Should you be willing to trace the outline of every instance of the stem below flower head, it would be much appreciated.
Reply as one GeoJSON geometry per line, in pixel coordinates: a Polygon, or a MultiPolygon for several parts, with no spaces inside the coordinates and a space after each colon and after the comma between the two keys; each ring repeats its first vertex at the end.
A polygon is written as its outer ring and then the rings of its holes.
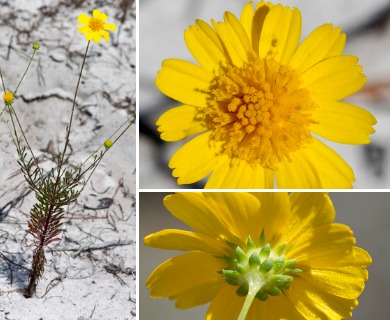
{"type": "Polygon", "coordinates": [[[13,93],[15,96],[17,92],[17,91],[23,80],[30,66],[36,51],[35,48],[33,52],[33,53],[27,66],[24,73],[17,86],[14,92],[13,93]]]}
{"type": "Polygon", "coordinates": [[[64,149],[62,153],[60,162],[58,166],[58,173],[57,180],[59,179],[61,175],[61,171],[63,164],[66,151],[69,144],[69,138],[73,120],[73,116],[75,107],[78,90],[80,83],[83,70],[85,63],[88,50],[90,43],[90,41],[88,41],[81,68],[78,80],[75,91],[70,119],[69,124],[66,131],[67,131],[65,142],[64,149]]]}
{"type": "Polygon", "coordinates": [[[2,86],[5,94],[6,90],[4,80],[2,74],[1,67],[0,70],[0,74],[2,85],[2,86]]]}
{"type": "Polygon", "coordinates": [[[257,282],[251,282],[249,285],[249,290],[240,313],[238,317],[238,320],[245,320],[246,317],[249,311],[251,305],[256,296],[256,295],[261,288],[262,287],[261,283],[257,282]]]}

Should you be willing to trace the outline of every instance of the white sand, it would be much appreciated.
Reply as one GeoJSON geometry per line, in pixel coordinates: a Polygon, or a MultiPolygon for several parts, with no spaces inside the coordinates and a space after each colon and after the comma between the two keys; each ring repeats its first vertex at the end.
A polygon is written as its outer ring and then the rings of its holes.
{"type": "MultiPolygon", "coordinates": [[[[28,320],[135,319],[136,289],[136,264],[135,239],[136,235],[135,188],[135,124],[131,127],[118,143],[107,153],[90,182],[76,203],[66,208],[61,241],[51,244],[46,252],[47,263],[43,279],[39,283],[36,296],[26,300],[22,294],[27,282],[26,268],[30,268],[32,249],[30,236],[26,236],[28,213],[35,200],[32,193],[25,195],[28,191],[16,162],[16,151],[5,122],[9,117],[4,113],[0,125],[0,209],[0,252],[21,268],[0,259],[0,320],[28,320]]],[[[91,43],[79,92],[70,142],[73,152],[70,162],[76,164],[82,161],[102,143],[135,110],[135,4],[129,4],[122,24],[125,7],[120,7],[121,1],[104,1],[104,8],[101,1],[73,1],[65,5],[65,1],[19,1],[0,1],[0,64],[8,90],[13,90],[24,71],[32,50],[31,44],[38,41],[41,46],[16,97],[14,105],[34,151],[38,155],[49,158],[43,165],[50,168],[53,164],[49,151],[62,150],[65,137],[65,127],[70,115],[71,103],[87,41],[77,31],[77,17],[82,12],[90,14],[95,7],[109,15],[108,23],[116,23],[118,30],[111,35],[111,42],[91,43]]]]}

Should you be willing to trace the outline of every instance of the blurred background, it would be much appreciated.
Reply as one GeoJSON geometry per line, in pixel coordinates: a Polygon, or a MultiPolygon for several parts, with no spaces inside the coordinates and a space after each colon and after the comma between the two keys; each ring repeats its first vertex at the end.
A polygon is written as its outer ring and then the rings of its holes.
{"type": "MultiPolygon", "coordinates": [[[[303,23],[301,40],[317,27],[325,23],[332,23],[336,26],[340,26],[347,35],[347,44],[344,53],[358,56],[368,79],[366,87],[347,101],[367,109],[374,114],[378,122],[375,128],[377,132],[372,137],[372,142],[368,145],[344,145],[328,142],[326,143],[337,151],[354,170],[356,179],[355,188],[390,188],[390,169],[389,146],[390,130],[388,125],[390,121],[390,2],[386,0],[373,0],[369,1],[347,0],[340,1],[334,0],[323,1],[317,0],[279,0],[281,4],[298,7],[302,14],[303,23]]],[[[140,133],[139,137],[140,163],[139,174],[140,188],[177,188],[178,186],[167,165],[171,156],[184,142],[169,143],[161,141],[156,130],[155,122],[162,113],[171,107],[179,104],[160,93],[154,84],[154,80],[163,60],[167,58],[177,58],[194,61],[187,49],[184,41],[183,32],[198,18],[210,23],[211,18],[221,22],[224,11],[229,11],[239,16],[243,5],[248,1],[240,0],[164,0],[141,0],[140,5],[140,36],[139,40],[140,64],[140,87],[139,100],[140,110],[139,125],[140,133]]],[[[203,187],[204,183],[200,182],[186,187],[194,188],[203,187]]]]}
{"type": "MultiPolygon", "coordinates": [[[[357,240],[356,245],[363,248],[369,252],[373,260],[373,264],[368,268],[369,278],[364,291],[359,298],[359,305],[353,312],[353,320],[379,319],[377,320],[388,319],[390,312],[390,306],[388,299],[390,288],[390,279],[388,275],[388,270],[390,258],[390,249],[388,245],[388,236],[390,232],[390,217],[388,213],[390,205],[390,196],[386,193],[350,192],[330,193],[337,214],[334,222],[346,224],[352,229],[357,240]]],[[[166,193],[140,193],[139,201],[140,215],[140,226],[139,275],[140,308],[138,312],[141,319],[177,320],[188,319],[204,319],[208,305],[186,310],[179,310],[174,308],[174,302],[167,299],[153,299],[149,297],[149,293],[145,285],[145,281],[152,271],[162,262],[181,253],[176,251],[162,250],[150,248],[143,245],[143,238],[149,234],[166,228],[175,229],[189,229],[186,225],[172,216],[165,208],[162,201],[166,193]]]]}

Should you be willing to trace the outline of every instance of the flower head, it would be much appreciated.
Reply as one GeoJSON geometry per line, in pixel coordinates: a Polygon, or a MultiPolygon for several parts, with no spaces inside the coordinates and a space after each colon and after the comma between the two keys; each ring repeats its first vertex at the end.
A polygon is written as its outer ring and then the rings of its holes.
{"type": "Polygon", "coordinates": [[[164,113],[156,123],[163,139],[170,142],[197,135],[175,153],[169,163],[179,184],[195,183],[211,173],[205,188],[274,188],[274,180],[279,188],[350,188],[355,180],[353,171],[341,157],[312,134],[337,142],[349,144],[369,144],[369,135],[375,131],[372,127],[376,122],[375,118],[367,111],[351,104],[339,101],[361,89],[366,81],[357,57],[342,55],[346,38],[339,28],[326,24],[316,29],[299,45],[301,30],[301,16],[299,10],[260,1],[254,11],[251,2],[244,6],[240,19],[228,12],[224,14],[224,22],[212,22],[212,26],[198,19],[185,33],[186,44],[198,64],[176,59],[165,60],[156,80],[157,87],[165,94],[183,104],[164,113]]]}
{"type": "Polygon", "coordinates": [[[108,139],[108,141],[107,139],[104,143],[105,148],[106,146],[106,149],[108,149],[112,147],[113,143],[112,141],[108,139]]]}
{"type": "Polygon", "coordinates": [[[5,92],[3,95],[3,99],[6,105],[11,105],[13,103],[14,99],[14,94],[11,92],[5,92]]]}
{"type": "Polygon", "coordinates": [[[38,43],[34,43],[32,46],[33,50],[37,51],[38,50],[40,49],[40,44],[38,43]]]}
{"type": "Polygon", "coordinates": [[[110,38],[109,32],[105,30],[116,31],[116,24],[104,24],[108,18],[106,14],[100,12],[98,9],[93,10],[93,14],[92,18],[87,15],[83,13],[79,15],[78,20],[79,24],[80,23],[85,25],[77,28],[81,34],[86,34],[86,40],[92,40],[95,42],[100,42],[102,35],[107,42],[110,38]]]}
{"type": "Polygon", "coordinates": [[[351,311],[357,304],[357,299],[364,288],[364,283],[368,278],[366,267],[371,264],[371,256],[364,250],[354,246],[355,240],[351,231],[346,225],[333,223],[335,212],[329,195],[322,193],[225,193],[184,193],[167,196],[164,200],[165,207],[175,216],[195,231],[169,229],[145,236],[144,243],[148,246],[163,249],[178,250],[187,252],[162,263],[152,272],[146,283],[152,297],[167,297],[176,301],[176,308],[185,309],[211,302],[205,319],[244,319],[247,314],[247,319],[339,319],[352,317],[351,311]]]}

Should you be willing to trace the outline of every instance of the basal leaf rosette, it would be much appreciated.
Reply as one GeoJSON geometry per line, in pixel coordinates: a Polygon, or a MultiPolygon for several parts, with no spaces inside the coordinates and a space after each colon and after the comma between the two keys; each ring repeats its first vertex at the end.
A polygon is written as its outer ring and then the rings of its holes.
{"type": "Polygon", "coordinates": [[[155,248],[187,252],[172,258],[159,265],[148,278],[146,284],[153,298],[167,297],[176,301],[176,307],[182,310],[210,302],[206,317],[210,320],[263,319],[271,320],[288,319],[335,319],[350,318],[352,309],[357,306],[357,299],[364,289],[364,283],[368,278],[366,267],[371,264],[371,256],[364,250],[354,246],[355,242],[352,231],[347,225],[333,223],[335,212],[329,196],[323,193],[223,193],[180,193],[165,197],[164,204],[173,215],[188,225],[193,231],[169,229],[145,236],[144,244],[155,248]]]}
{"type": "Polygon", "coordinates": [[[155,82],[158,88],[166,95],[182,103],[182,105],[168,110],[156,121],[162,140],[175,141],[193,137],[173,155],[169,163],[179,184],[190,184],[208,177],[205,188],[275,188],[336,188],[350,188],[355,180],[353,170],[335,151],[323,143],[318,137],[345,144],[366,144],[370,142],[369,135],[376,131],[371,127],[376,123],[375,118],[366,110],[341,100],[360,90],[366,81],[356,56],[342,55],[346,39],[340,28],[335,28],[330,24],[321,25],[299,44],[301,33],[301,15],[298,9],[261,2],[254,9],[251,2],[245,5],[239,19],[230,12],[225,13],[223,22],[212,21],[211,25],[199,19],[185,31],[185,41],[189,50],[198,63],[193,63],[177,59],[164,60],[155,82]]]}

